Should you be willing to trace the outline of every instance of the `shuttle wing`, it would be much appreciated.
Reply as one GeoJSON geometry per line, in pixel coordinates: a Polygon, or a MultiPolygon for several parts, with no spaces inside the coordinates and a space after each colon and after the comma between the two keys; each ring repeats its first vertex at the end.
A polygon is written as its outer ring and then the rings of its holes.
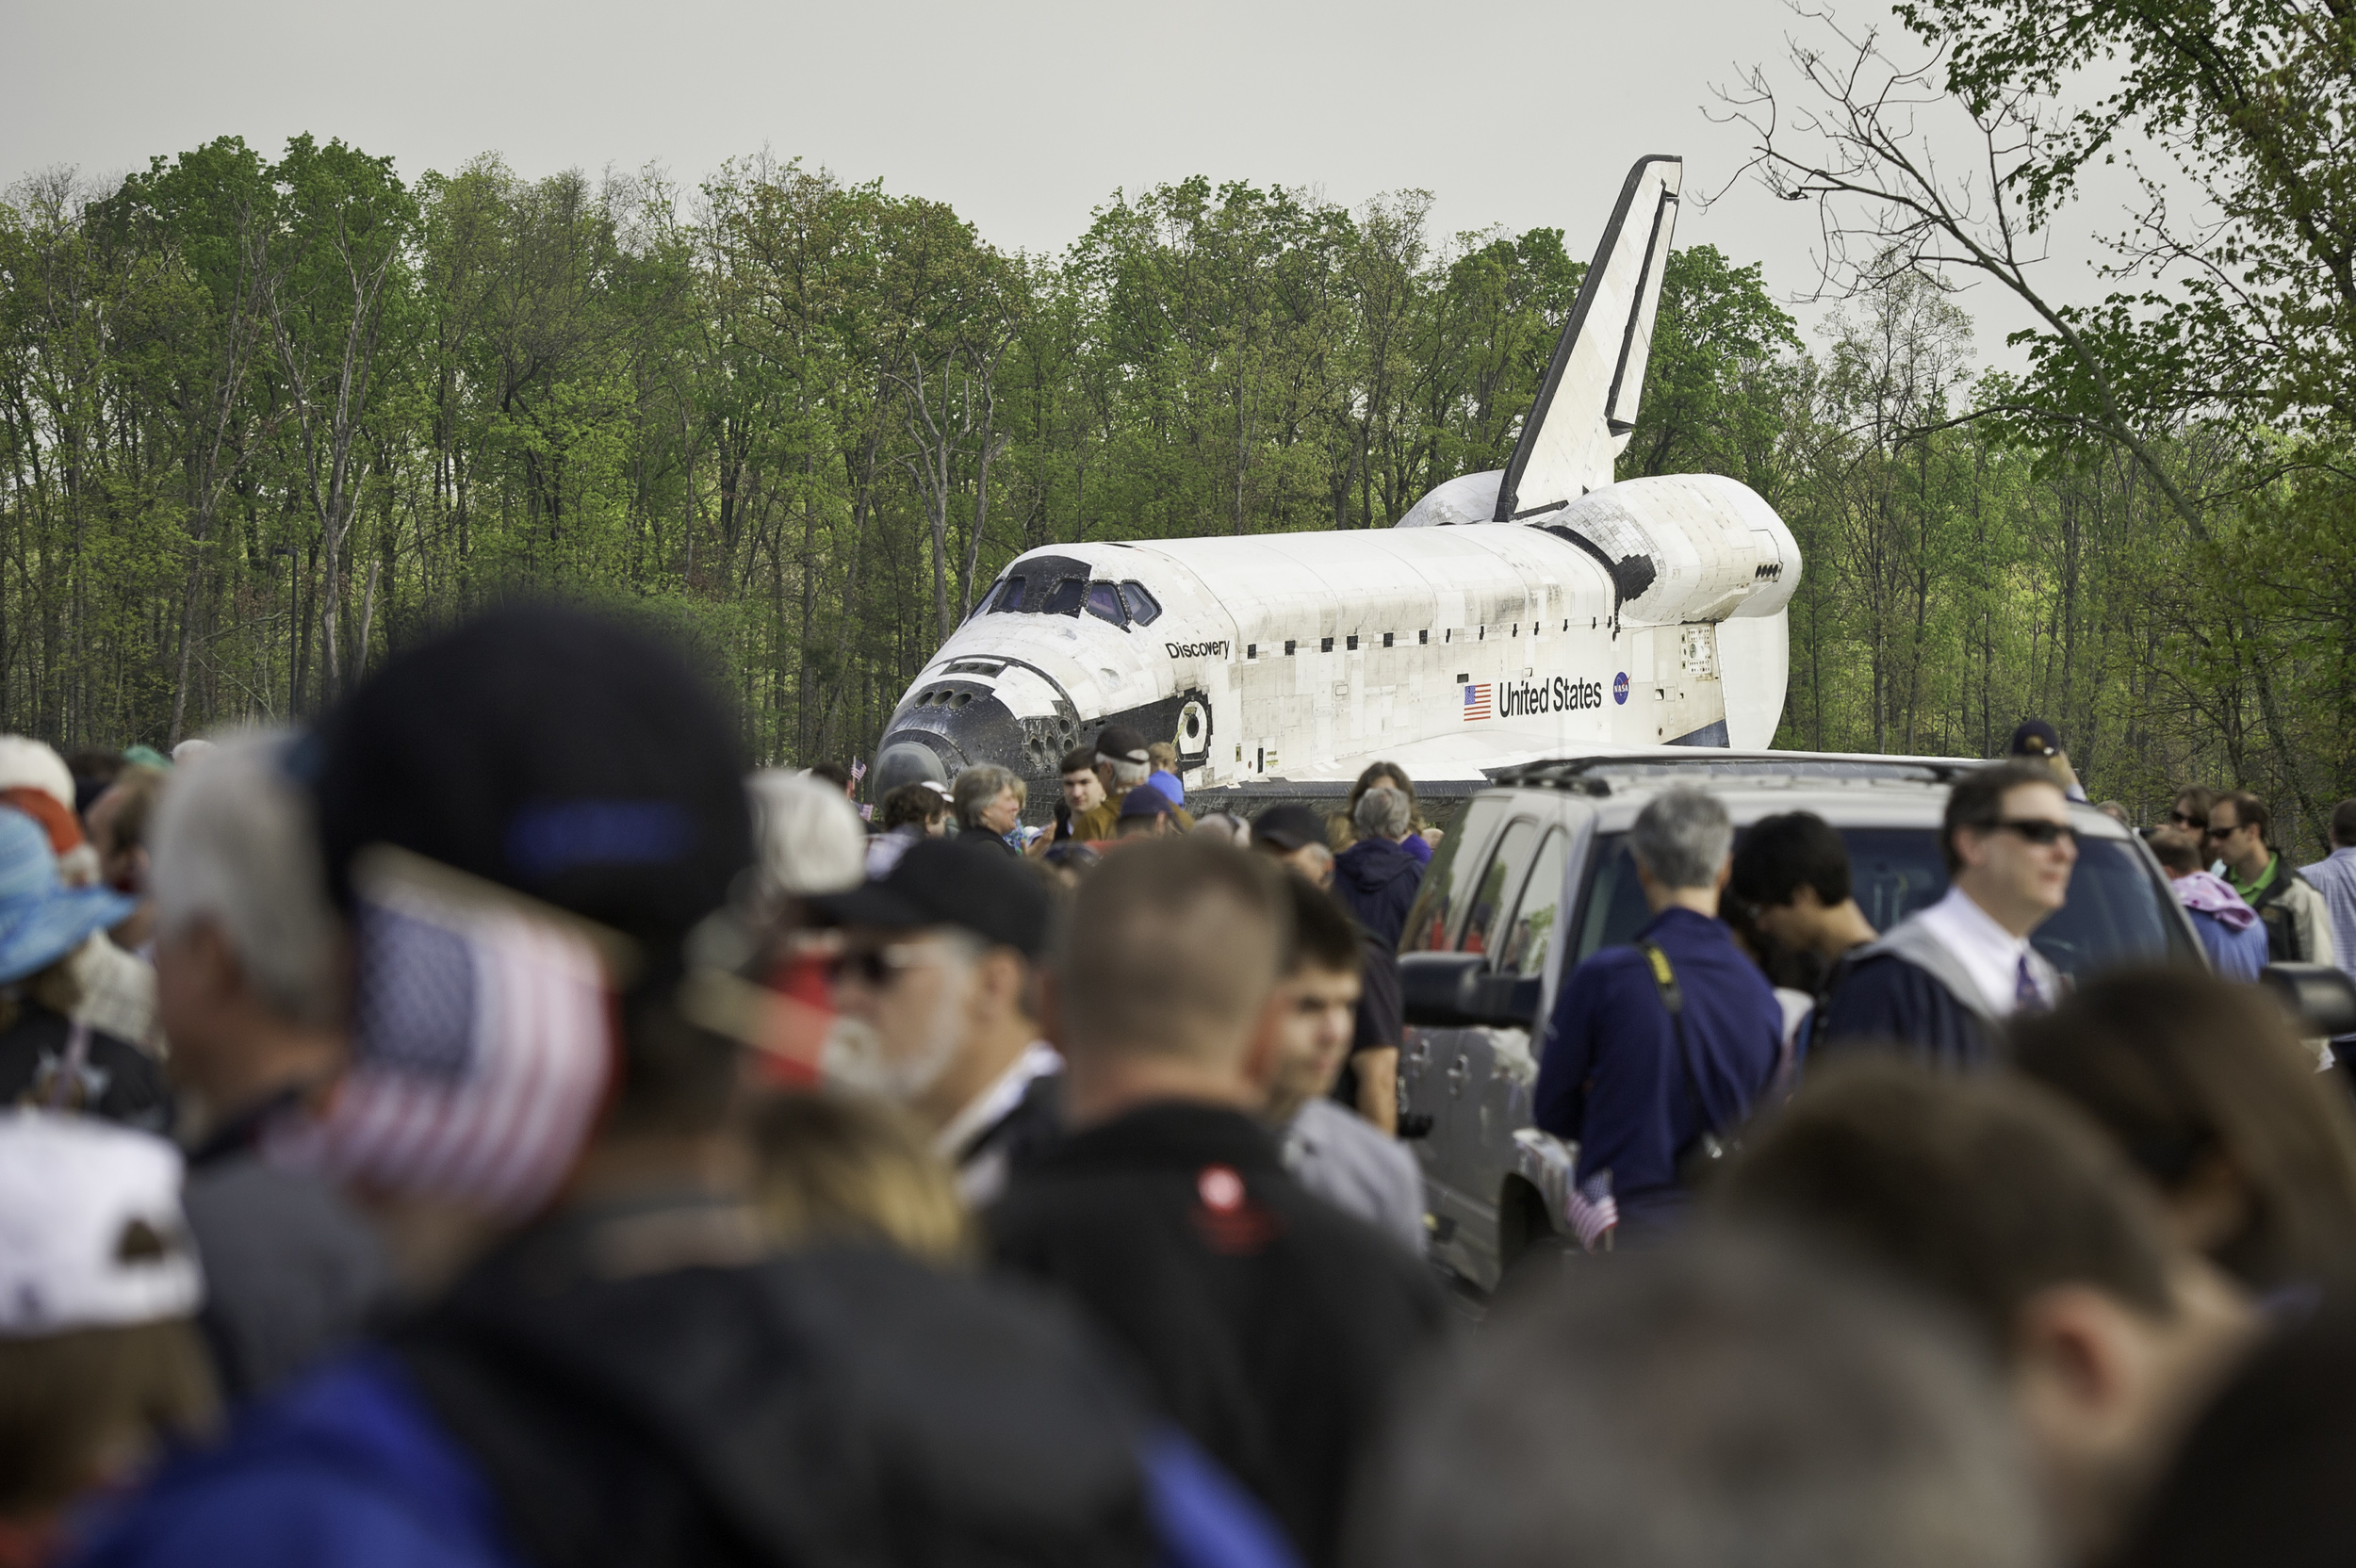
{"type": "Polygon", "coordinates": [[[1670,250],[1681,180],[1681,158],[1651,155],[1631,169],[1497,493],[1494,519],[1502,523],[1564,503],[1613,482],[1615,461],[1635,423],[1663,274],[1670,250]]]}

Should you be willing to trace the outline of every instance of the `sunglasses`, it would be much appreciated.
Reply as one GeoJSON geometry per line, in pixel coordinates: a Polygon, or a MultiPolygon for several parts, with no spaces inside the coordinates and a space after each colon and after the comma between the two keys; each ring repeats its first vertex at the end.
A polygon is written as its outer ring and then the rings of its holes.
{"type": "Polygon", "coordinates": [[[2225,826],[2209,826],[2204,829],[2204,837],[2211,839],[2224,839],[2238,831],[2240,825],[2229,825],[2225,826]]]}
{"type": "Polygon", "coordinates": [[[2168,820],[2172,824],[2181,826],[2205,829],[2205,819],[2195,817],[2180,810],[2170,810],[2168,820]]]}
{"type": "Polygon", "coordinates": [[[2078,830],[2069,824],[2044,819],[2004,819],[1991,825],[1992,828],[2013,833],[2028,843],[2042,847],[2067,841],[2074,846],[2079,839],[2078,830]]]}
{"type": "Polygon", "coordinates": [[[925,943],[897,943],[877,948],[860,949],[843,953],[835,958],[830,967],[831,977],[838,982],[846,976],[855,976],[871,990],[888,988],[905,970],[922,966],[931,956],[925,943]]]}

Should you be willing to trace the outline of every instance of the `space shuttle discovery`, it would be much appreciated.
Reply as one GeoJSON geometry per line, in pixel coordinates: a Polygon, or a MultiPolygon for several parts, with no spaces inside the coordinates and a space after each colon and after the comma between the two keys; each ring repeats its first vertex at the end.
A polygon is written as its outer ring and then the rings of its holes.
{"type": "Polygon", "coordinates": [[[1648,155],[1631,169],[1506,468],[1443,482],[1389,529],[1051,546],[1015,559],[905,694],[887,727],[875,766],[878,792],[988,760],[1031,779],[1034,808],[1050,803],[1061,756],[1115,723],[1175,744],[1188,787],[1350,777],[1376,759],[1400,763],[1417,780],[1463,779],[1580,744],[1766,747],[1778,723],[1788,678],[1788,605],[1802,570],[1794,539],[1774,509],[1742,482],[1710,474],[1613,481],[1614,463],[1634,426],[1678,202],[1681,159],[1648,155]]]}

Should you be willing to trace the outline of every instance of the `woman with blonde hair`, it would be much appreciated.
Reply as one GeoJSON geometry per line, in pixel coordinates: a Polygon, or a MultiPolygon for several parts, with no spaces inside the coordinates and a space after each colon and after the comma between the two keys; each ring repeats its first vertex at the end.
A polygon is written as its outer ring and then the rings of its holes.
{"type": "Polygon", "coordinates": [[[973,1250],[969,1217],[947,1168],[908,1116],[880,1100],[832,1091],[780,1094],[756,1107],[751,1124],[759,1168],[755,1201],[774,1239],[791,1250],[834,1245],[880,1245],[941,1265],[964,1263],[973,1250]]]}

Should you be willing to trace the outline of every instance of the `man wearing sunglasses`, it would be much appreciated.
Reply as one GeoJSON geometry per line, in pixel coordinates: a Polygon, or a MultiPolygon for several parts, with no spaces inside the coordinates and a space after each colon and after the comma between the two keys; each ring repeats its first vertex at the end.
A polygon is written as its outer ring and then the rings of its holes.
{"type": "Polygon", "coordinates": [[[927,1126],[970,1203],[986,1204],[1002,1189],[1011,1168],[1055,1135],[1061,1059],[1039,1036],[1035,970],[1047,939],[1051,905],[1039,874],[1020,860],[956,841],[930,839],[908,849],[887,878],[816,902],[847,928],[835,983],[835,1000],[847,1026],[830,1047],[826,1069],[830,1079],[901,1102],[927,1126]]]}
{"type": "Polygon", "coordinates": [[[2205,840],[2205,851],[2223,866],[2222,874],[2259,917],[2266,929],[2271,961],[2333,963],[2334,959],[2330,913],[2320,893],[2267,844],[2270,814],[2259,797],[2243,790],[2220,795],[2211,807],[2205,840]]]}
{"type": "Polygon", "coordinates": [[[1833,981],[1817,1038],[1828,1049],[1897,1046],[1929,1065],[1960,1071],[1988,1067],[2003,1021],[2017,1011],[2048,1009],[2059,996],[2059,975],[2029,944],[2029,935],[2065,903],[2078,847],[2062,788],[2045,767],[2008,763],[1972,772],[1953,787],[1942,823],[1941,846],[1951,883],[1947,895],[1850,956],[1833,981]]]}

